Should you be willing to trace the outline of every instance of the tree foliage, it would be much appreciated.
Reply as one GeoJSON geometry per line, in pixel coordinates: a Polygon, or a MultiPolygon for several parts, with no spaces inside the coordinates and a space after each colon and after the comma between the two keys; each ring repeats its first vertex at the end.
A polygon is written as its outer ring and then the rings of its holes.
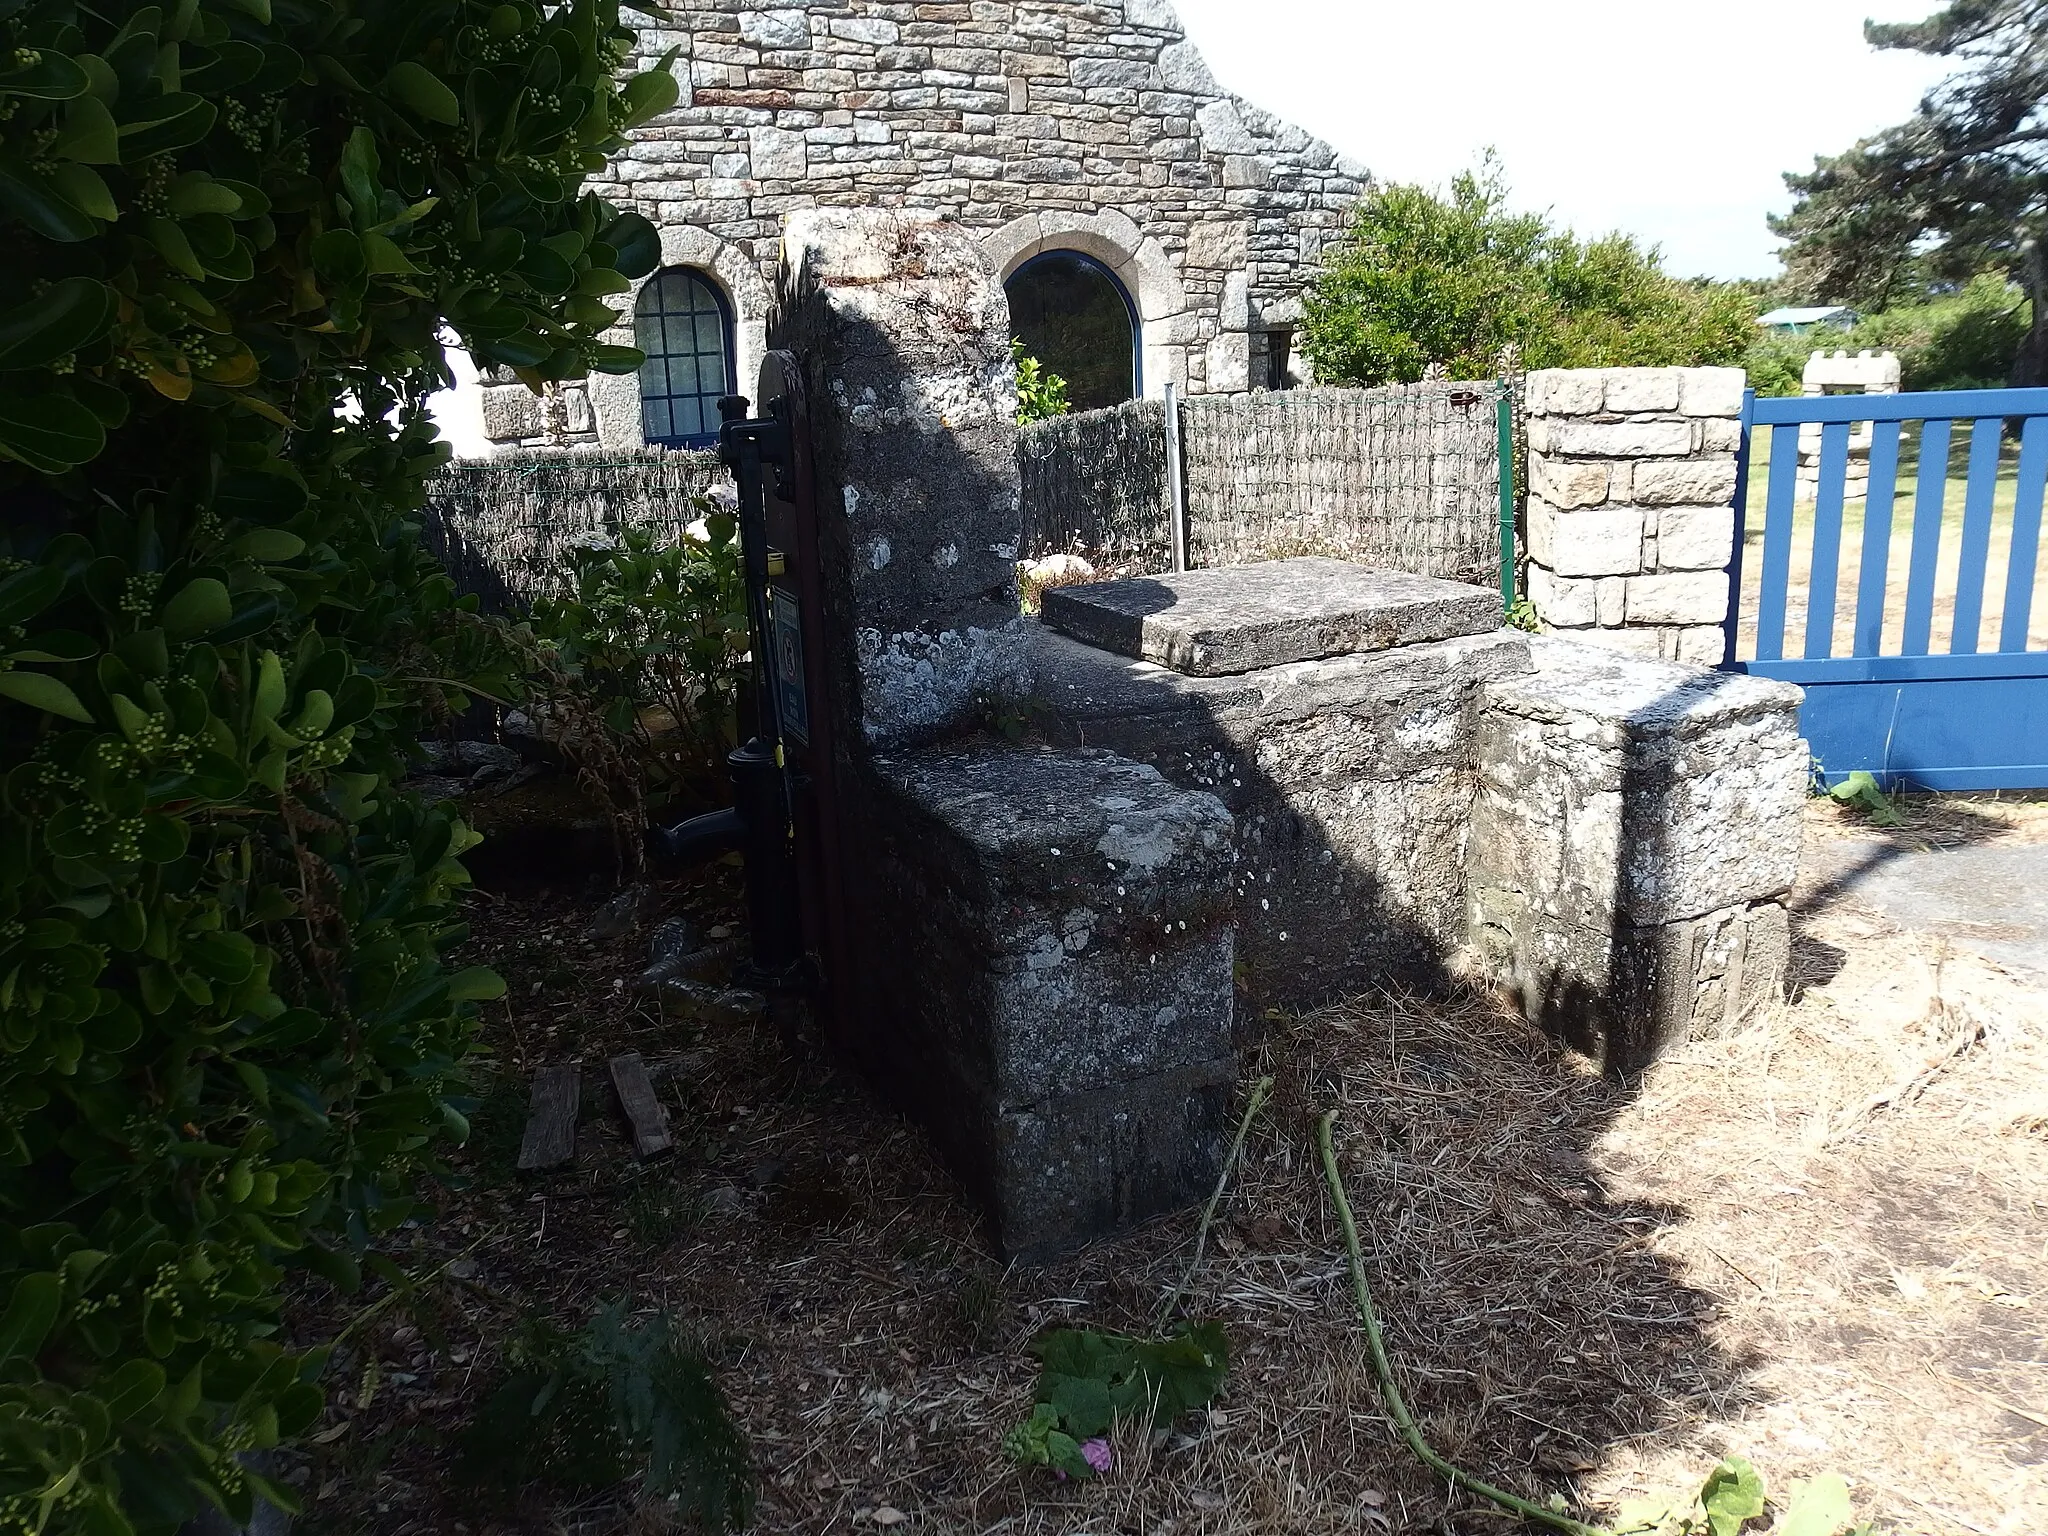
{"type": "Polygon", "coordinates": [[[421,484],[445,457],[423,403],[445,381],[443,334],[535,382],[636,366],[639,354],[600,342],[616,296],[659,258],[652,227],[578,190],[628,128],[676,99],[665,72],[616,81],[629,39],[612,0],[178,0],[169,6],[0,0],[0,506],[0,1503],[0,1527],[117,1533],[171,1531],[204,1500],[245,1518],[257,1494],[290,1503],[237,1456],[302,1430],[320,1410],[319,1360],[280,1341],[280,1286],[295,1266],[352,1286],[367,1245],[414,1209],[414,1179],[465,1126],[445,1095],[495,977],[442,964],[460,936],[462,823],[395,790],[411,741],[474,688],[504,688],[503,651],[419,550],[421,484]]]}
{"type": "Polygon", "coordinates": [[[1303,342],[1319,381],[1361,385],[1414,381],[1435,364],[1455,378],[1486,377],[1510,367],[1648,366],[1732,363],[1752,337],[1755,301],[1737,288],[1677,281],[1663,272],[1657,251],[1619,233],[1584,242],[1538,215],[1507,212],[1506,187],[1490,158],[1479,170],[1455,177],[1448,197],[1412,184],[1377,188],[1361,199],[1346,238],[1330,253],[1306,302],[1303,342]]]}
{"type": "Polygon", "coordinates": [[[1887,350],[1898,356],[1905,390],[1934,390],[1999,387],[2005,380],[2030,327],[2029,305],[2018,289],[1998,273],[1984,273],[1956,292],[1939,293],[1921,302],[1900,304],[1864,317],[1846,331],[1823,327],[1801,335],[1760,335],[1743,358],[1753,388],[1764,395],[1795,395],[1801,392],[1803,366],[1815,350],[1887,350]]]}
{"type": "Polygon", "coordinates": [[[1783,258],[1794,286],[1817,298],[1883,309],[1925,283],[1958,284],[1987,269],[2007,272],[2032,303],[2031,329],[2012,362],[2012,384],[2048,384],[2048,254],[2040,247],[2048,211],[2048,0],[1956,0],[1919,23],[1865,24],[1865,37],[1876,48],[1905,49],[1957,60],[1962,68],[1924,99],[1911,118],[1832,157],[1817,157],[1813,172],[1785,177],[1797,200],[1790,214],[1772,220],[1773,231],[1790,241],[1783,258]]]}

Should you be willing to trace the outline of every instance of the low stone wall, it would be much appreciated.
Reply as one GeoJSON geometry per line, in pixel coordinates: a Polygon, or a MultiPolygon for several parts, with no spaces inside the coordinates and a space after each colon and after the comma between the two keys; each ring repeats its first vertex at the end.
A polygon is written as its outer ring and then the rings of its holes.
{"type": "Polygon", "coordinates": [[[1539,370],[1528,375],[1527,594],[1546,628],[1641,656],[1717,667],[1724,658],[1724,626],[1730,595],[1726,572],[1733,550],[1733,498],[1745,376],[1738,368],[1619,368],[1599,370],[1539,370]]]}

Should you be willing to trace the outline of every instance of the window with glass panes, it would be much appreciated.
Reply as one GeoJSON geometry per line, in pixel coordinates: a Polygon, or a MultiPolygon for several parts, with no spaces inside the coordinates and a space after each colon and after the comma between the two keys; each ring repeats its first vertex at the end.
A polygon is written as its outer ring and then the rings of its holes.
{"type": "Polygon", "coordinates": [[[731,317],[721,293],[703,276],[686,268],[664,269],[642,287],[635,306],[636,345],[647,355],[639,374],[643,413],[643,435],[646,443],[672,447],[701,447],[715,444],[719,427],[717,399],[732,392],[733,336],[731,317]]]}

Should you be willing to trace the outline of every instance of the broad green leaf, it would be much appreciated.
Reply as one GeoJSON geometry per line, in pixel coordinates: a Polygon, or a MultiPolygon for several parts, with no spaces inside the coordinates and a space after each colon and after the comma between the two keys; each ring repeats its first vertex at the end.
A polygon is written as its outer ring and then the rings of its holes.
{"type": "Polygon", "coordinates": [[[367,231],[361,237],[361,246],[368,272],[373,275],[417,275],[420,269],[410,261],[396,243],[384,235],[367,231]]]}
{"type": "Polygon", "coordinates": [[[114,311],[113,295],[103,283],[86,276],[74,276],[57,281],[47,292],[0,314],[0,371],[42,367],[96,340],[106,330],[114,311]]]}
{"type": "Polygon", "coordinates": [[[0,96],[10,95],[49,100],[63,100],[75,97],[86,91],[89,81],[84,69],[73,59],[55,49],[47,47],[39,50],[41,56],[28,63],[10,63],[0,70],[0,96]]]}
{"type": "Polygon", "coordinates": [[[503,996],[506,989],[503,979],[494,971],[486,967],[472,967],[459,972],[448,980],[448,996],[453,1001],[493,1001],[503,996]]]}
{"type": "Polygon", "coordinates": [[[55,242],[77,242],[95,237],[99,225],[61,193],[49,179],[13,162],[0,161],[0,209],[15,216],[35,233],[55,242]]]}
{"type": "Polygon", "coordinates": [[[601,343],[592,347],[589,356],[590,367],[600,373],[625,374],[636,372],[645,363],[645,352],[635,347],[601,343]]]}
{"type": "Polygon", "coordinates": [[[173,268],[191,278],[200,279],[206,275],[204,267],[194,252],[185,230],[173,219],[163,216],[154,216],[145,221],[144,228],[153,246],[173,268]]]}
{"type": "Polygon", "coordinates": [[[637,127],[673,107],[680,98],[680,83],[671,68],[679,50],[671,49],[654,66],[628,80],[621,92],[622,115],[615,126],[622,130],[637,127]]]}
{"type": "Polygon", "coordinates": [[[91,659],[99,650],[98,644],[88,636],[74,631],[49,631],[29,636],[21,647],[9,653],[13,660],[48,663],[75,663],[91,659]]]}
{"type": "Polygon", "coordinates": [[[660,234],[653,224],[637,212],[627,211],[621,213],[602,233],[600,238],[617,252],[616,271],[631,280],[647,276],[661,263],[660,234]]]}
{"type": "Polygon", "coordinates": [[[38,1272],[24,1275],[15,1284],[10,1302],[4,1314],[0,1314],[0,1362],[33,1357],[40,1349],[60,1310],[64,1286],[58,1274],[38,1272]]]}
{"type": "Polygon", "coordinates": [[[1087,1439],[1107,1432],[1111,1426],[1113,1414],[1110,1392],[1106,1383],[1091,1377],[1049,1376],[1040,1387],[1041,1397],[1058,1411],[1063,1430],[1078,1439],[1087,1439]]]}
{"type": "Polygon", "coordinates": [[[1766,1502],[1762,1479],[1750,1462],[1743,1457],[1727,1457],[1710,1473],[1701,1490],[1700,1500],[1713,1536],[1736,1536],[1746,1522],[1765,1513],[1766,1502]]]}
{"type": "Polygon", "coordinates": [[[0,578],[0,626],[22,625],[62,595],[67,579],[65,573],[54,565],[44,564],[29,567],[0,578]]]}
{"type": "Polygon", "coordinates": [[[413,60],[405,60],[395,65],[385,78],[385,88],[415,114],[432,122],[453,126],[460,122],[460,106],[454,92],[426,67],[413,60]]]}
{"type": "Polygon", "coordinates": [[[131,164],[188,147],[204,138],[213,125],[218,112],[214,105],[196,94],[182,92],[160,96],[149,104],[146,116],[137,121],[123,122],[120,128],[120,153],[123,163],[131,164]]]}
{"type": "Polygon", "coordinates": [[[315,269],[323,279],[337,284],[358,281],[368,269],[362,239],[349,229],[332,229],[324,232],[312,242],[311,251],[315,269]]]}
{"type": "Polygon", "coordinates": [[[219,579],[201,576],[185,584],[164,607],[162,618],[164,629],[173,640],[190,640],[225,626],[232,617],[232,605],[228,589],[219,579]]]}
{"type": "Polygon", "coordinates": [[[181,217],[209,213],[228,215],[236,214],[241,206],[240,196],[227,186],[210,178],[204,172],[186,172],[173,183],[167,194],[167,204],[171,213],[181,217]]]}
{"type": "Polygon", "coordinates": [[[275,563],[291,560],[302,554],[306,548],[305,541],[298,535],[280,528],[259,528],[241,536],[230,546],[236,555],[264,563],[275,563]]]}
{"type": "Polygon", "coordinates": [[[119,218],[119,210],[104,180],[96,170],[87,164],[73,161],[57,163],[49,173],[51,185],[72,205],[96,220],[111,222],[119,218]]]}
{"type": "Polygon", "coordinates": [[[379,203],[378,177],[379,161],[375,137],[368,128],[360,126],[354,129],[344,146],[340,164],[340,174],[344,190],[355,211],[357,224],[365,228],[377,222],[379,203]]]}
{"type": "Polygon", "coordinates": [[[132,1358],[118,1366],[100,1383],[99,1390],[109,1414],[117,1420],[136,1414],[153,1404],[164,1390],[165,1376],[161,1366],[152,1361],[132,1358]]]}
{"type": "Polygon", "coordinates": [[[44,473],[54,474],[91,461],[103,450],[106,432],[98,416],[67,393],[52,391],[35,395],[0,395],[0,450],[44,473]]]}
{"type": "Polygon", "coordinates": [[[1781,1517],[1772,1529],[1771,1536],[1835,1536],[1852,1523],[1854,1516],[1846,1482],[1839,1474],[1823,1474],[1807,1481],[1793,1483],[1789,1501],[1781,1517]]]}
{"type": "Polygon", "coordinates": [[[67,103],[64,114],[64,126],[51,150],[54,157],[95,165],[111,165],[119,162],[118,126],[106,103],[95,95],[82,94],[67,103]]]}

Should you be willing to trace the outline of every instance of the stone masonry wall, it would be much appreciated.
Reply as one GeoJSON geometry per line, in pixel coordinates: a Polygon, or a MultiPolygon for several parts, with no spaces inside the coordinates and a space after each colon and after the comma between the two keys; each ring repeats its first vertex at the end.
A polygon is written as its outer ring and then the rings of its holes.
{"type": "MultiPolygon", "coordinates": [[[[1264,378],[1269,333],[1294,327],[1305,282],[1366,181],[1366,170],[1300,130],[1220,89],[1167,0],[859,0],[791,6],[752,0],[688,0],[660,19],[638,15],[640,67],[678,48],[679,106],[634,133],[634,144],[592,180],[597,190],[662,227],[665,265],[693,266],[721,286],[735,313],[739,390],[750,393],[763,344],[783,218],[810,206],[854,205],[928,210],[974,230],[999,279],[1042,250],[1075,249],[1107,264],[1139,309],[1145,393],[1157,396],[1169,380],[1188,392],[1241,391],[1264,378]]],[[[569,387],[551,420],[540,402],[510,380],[484,385],[486,435],[505,443],[565,440],[625,449],[641,443],[637,383],[629,376],[569,387]]],[[[613,340],[631,343],[630,304],[613,340]]]]}
{"type": "Polygon", "coordinates": [[[1733,550],[1733,498],[1745,376],[1739,368],[1617,368],[1592,370],[1539,370],[1528,375],[1527,593],[1546,629],[1644,657],[1717,667],[1723,659],[1729,564],[1733,550]]]}

